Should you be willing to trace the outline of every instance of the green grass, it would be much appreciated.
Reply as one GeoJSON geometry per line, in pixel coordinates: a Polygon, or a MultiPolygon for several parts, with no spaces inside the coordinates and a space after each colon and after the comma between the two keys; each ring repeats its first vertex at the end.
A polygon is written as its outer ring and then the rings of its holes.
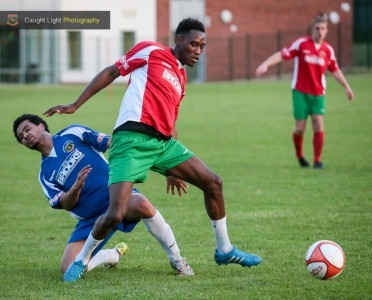
{"type": "MultiPolygon", "coordinates": [[[[189,194],[180,199],[165,194],[165,179],[153,172],[145,183],[137,186],[160,210],[173,229],[181,250],[196,273],[191,279],[175,277],[162,250],[140,223],[132,234],[116,234],[107,245],[111,247],[123,239],[131,249],[114,271],[98,267],[75,284],[64,284],[59,273],[60,258],[75,221],[65,212],[50,209],[37,180],[40,158],[39,153],[30,151],[18,144],[12,135],[12,121],[23,112],[40,114],[52,105],[72,102],[82,90],[82,86],[0,86],[0,100],[2,112],[0,131],[0,221],[1,238],[0,243],[0,299],[340,299],[371,299],[372,215],[372,105],[371,74],[347,77],[356,95],[355,101],[349,104],[343,90],[333,79],[328,79],[327,114],[325,119],[326,139],[323,157],[326,166],[325,170],[299,169],[295,158],[291,138],[293,126],[289,81],[258,81],[235,83],[213,83],[189,86],[182,106],[178,124],[179,139],[223,177],[230,240],[240,248],[261,255],[265,261],[258,267],[244,268],[234,265],[219,267],[213,262],[214,238],[210,222],[205,212],[201,192],[190,186],[189,194]],[[343,247],[347,260],[345,270],[337,279],[320,281],[307,274],[304,263],[305,252],[312,243],[321,239],[334,240],[343,247]]],[[[47,119],[53,133],[70,123],[80,123],[110,133],[115,122],[124,87],[116,85],[99,94],[73,115],[60,115],[47,119]]],[[[311,130],[309,126],[305,140],[305,152],[311,160],[311,130]]]]}

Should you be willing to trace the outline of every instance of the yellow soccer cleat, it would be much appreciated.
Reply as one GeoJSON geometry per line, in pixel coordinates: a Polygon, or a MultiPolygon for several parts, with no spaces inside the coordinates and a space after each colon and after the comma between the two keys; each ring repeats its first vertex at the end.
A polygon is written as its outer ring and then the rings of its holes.
{"type": "Polygon", "coordinates": [[[112,268],[116,267],[117,263],[119,262],[121,257],[128,252],[129,249],[126,243],[122,242],[119,242],[115,247],[116,250],[119,255],[119,258],[117,262],[115,263],[106,263],[103,265],[107,268],[112,268]]]}
{"type": "Polygon", "coordinates": [[[122,242],[118,243],[115,247],[115,248],[119,254],[120,256],[120,257],[127,253],[127,252],[129,249],[126,243],[122,242]]]}

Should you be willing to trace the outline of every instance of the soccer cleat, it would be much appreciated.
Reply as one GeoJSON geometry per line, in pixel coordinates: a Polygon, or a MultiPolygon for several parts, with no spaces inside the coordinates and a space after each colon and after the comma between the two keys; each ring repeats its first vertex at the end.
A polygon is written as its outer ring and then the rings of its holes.
{"type": "Polygon", "coordinates": [[[316,162],[314,162],[313,167],[315,169],[323,169],[324,168],[324,164],[322,162],[318,161],[316,162]]]}
{"type": "Polygon", "coordinates": [[[71,263],[65,272],[63,276],[63,280],[66,282],[73,282],[79,279],[84,272],[86,268],[86,265],[83,264],[81,260],[77,261],[75,261],[71,263]]]}
{"type": "Polygon", "coordinates": [[[298,161],[301,167],[306,168],[310,166],[309,162],[303,157],[302,157],[298,159],[298,161]]]}
{"type": "Polygon", "coordinates": [[[188,265],[185,258],[180,257],[180,259],[176,261],[170,260],[171,267],[177,272],[177,275],[183,275],[187,276],[194,275],[193,269],[192,269],[190,265],[188,265]]]}
{"type": "Polygon", "coordinates": [[[242,251],[234,247],[229,253],[223,254],[222,254],[216,249],[214,258],[215,258],[216,263],[219,265],[224,265],[232,263],[235,263],[240,265],[243,267],[249,267],[257,265],[261,263],[262,261],[261,257],[258,256],[254,254],[250,254],[242,251]]]}
{"type": "Polygon", "coordinates": [[[114,263],[106,263],[105,262],[104,267],[108,268],[112,268],[116,266],[122,256],[127,253],[129,249],[125,242],[121,242],[115,246],[115,248],[119,255],[119,259],[118,262],[114,263]]]}
{"type": "Polygon", "coordinates": [[[127,253],[128,249],[129,249],[127,245],[125,244],[127,243],[121,242],[115,246],[115,248],[119,254],[120,256],[120,257],[127,253]]]}

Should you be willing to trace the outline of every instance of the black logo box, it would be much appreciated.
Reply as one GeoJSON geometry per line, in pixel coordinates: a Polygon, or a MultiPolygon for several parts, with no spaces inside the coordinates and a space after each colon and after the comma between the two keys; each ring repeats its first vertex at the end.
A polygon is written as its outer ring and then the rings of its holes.
{"type": "Polygon", "coordinates": [[[0,27],[3,29],[59,29],[75,30],[90,29],[110,29],[110,11],[0,11],[0,27]]]}

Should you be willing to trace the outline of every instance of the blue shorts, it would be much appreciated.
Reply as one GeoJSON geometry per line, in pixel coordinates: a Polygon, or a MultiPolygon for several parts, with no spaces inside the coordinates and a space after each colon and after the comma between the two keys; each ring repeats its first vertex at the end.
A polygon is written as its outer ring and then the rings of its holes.
{"type": "MultiPolygon", "coordinates": [[[[89,219],[79,220],[67,243],[78,242],[76,241],[86,240],[93,228],[95,221],[103,214],[107,212],[102,210],[102,214],[95,217],[89,219]]],[[[102,249],[102,248],[112,236],[116,231],[126,232],[126,233],[130,232],[134,229],[138,222],[131,222],[129,223],[124,220],[122,222],[115,226],[111,232],[99,246],[94,251],[93,255],[102,249]]],[[[139,193],[138,189],[133,188],[132,193],[139,193]]]]}

